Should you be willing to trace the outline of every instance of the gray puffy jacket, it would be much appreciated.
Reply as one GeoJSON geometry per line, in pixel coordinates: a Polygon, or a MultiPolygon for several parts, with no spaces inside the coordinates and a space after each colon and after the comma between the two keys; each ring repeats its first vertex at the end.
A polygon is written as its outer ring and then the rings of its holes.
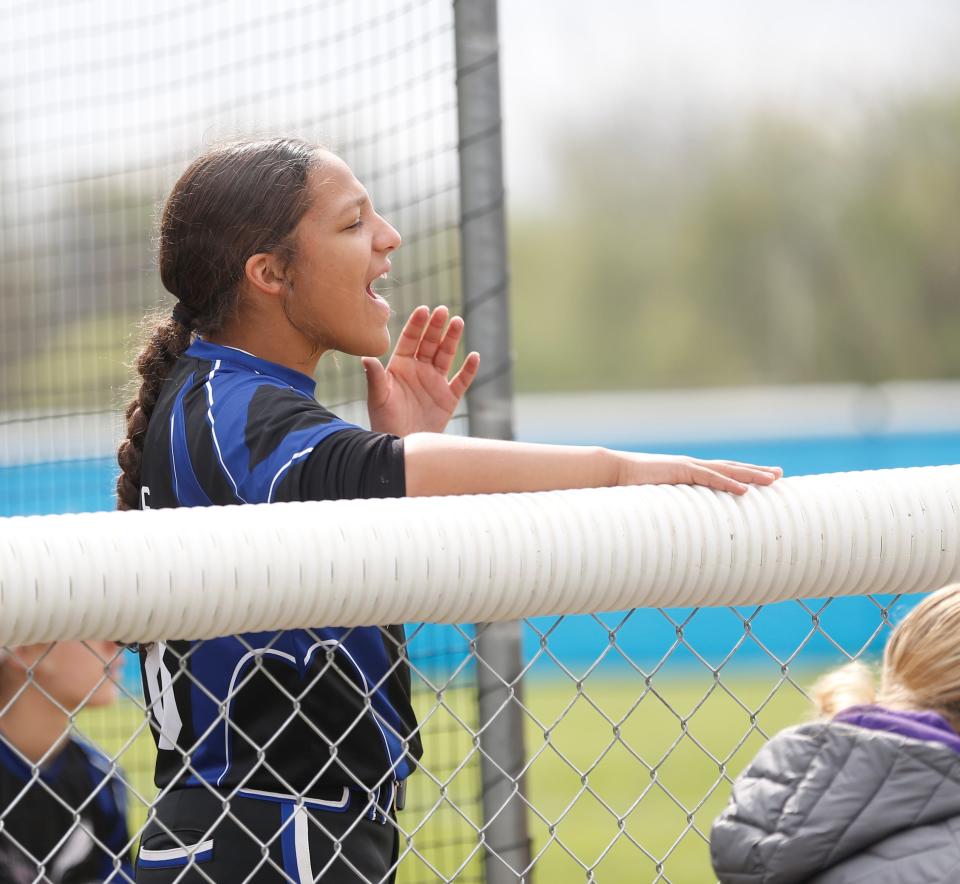
{"type": "Polygon", "coordinates": [[[958,884],[960,880],[960,754],[945,745],[836,722],[811,723],[786,730],[770,740],[735,783],[730,803],[713,825],[710,855],[721,884],[958,884]]]}

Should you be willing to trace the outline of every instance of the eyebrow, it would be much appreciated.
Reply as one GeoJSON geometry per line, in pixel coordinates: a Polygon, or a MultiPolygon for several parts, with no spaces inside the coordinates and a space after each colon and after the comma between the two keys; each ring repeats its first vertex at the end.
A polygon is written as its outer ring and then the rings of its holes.
{"type": "Polygon", "coordinates": [[[344,204],[339,210],[339,214],[343,214],[350,210],[362,207],[369,202],[369,198],[367,194],[363,194],[344,204]]]}

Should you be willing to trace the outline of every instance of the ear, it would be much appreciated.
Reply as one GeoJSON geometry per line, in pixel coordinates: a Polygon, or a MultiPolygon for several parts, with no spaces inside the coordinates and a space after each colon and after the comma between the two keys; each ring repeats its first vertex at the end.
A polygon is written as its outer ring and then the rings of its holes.
{"type": "Polygon", "coordinates": [[[278,297],[284,293],[288,285],[288,281],[279,257],[275,253],[263,252],[250,256],[245,263],[245,278],[253,286],[254,290],[271,297],[278,297]]]}

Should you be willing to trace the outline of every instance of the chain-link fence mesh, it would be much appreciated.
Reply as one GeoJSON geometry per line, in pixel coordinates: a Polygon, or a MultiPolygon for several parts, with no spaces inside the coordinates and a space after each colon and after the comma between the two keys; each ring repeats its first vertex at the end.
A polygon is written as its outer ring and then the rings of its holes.
{"type": "MultiPolygon", "coordinates": [[[[416,303],[459,305],[457,116],[452,8],[436,0],[364,3],[283,1],[266,8],[247,2],[98,4],[69,0],[40,4],[7,0],[0,56],[0,515],[112,509],[113,459],[134,328],[148,308],[171,306],[159,288],[150,248],[156,206],[177,175],[205,143],[243,133],[288,133],[329,141],[346,159],[405,238],[394,264],[392,302],[399,322],[416,303]]],[[[809,713],[803,690],[815,669],[868,651],[881,641],[895,599],[885,597],[718,610],[637,611],[524,621],[522,714],[526,744],[525,801],[532,842],[532,877],[543,881],[710,880],[705,839],[731,780],[767,735],[809,713]]],[[[21,881],[126,880],[157,793],[154,778],[157,699],[143,693],[136,655],[106,643],[65,643],[5,650],[0,672],[0,875],[21,881]]],[[[484,832],[479,763],[482,729],[476,692],[477,628],[411,624],[401,650],[411,675],[414,705],[425,752],[398,817],[400,881],[483,881],[484,832]]],[[[350,418],[363,392],[359,365],[343,358],[321,362],[319,399],[350,418]]],[[[284,835],[300,823],[293,817],[260,841],[267,850],[238,880],[297,880],[284,866],[284,835]]],[[[203,685],[182,655],[169,668],[171,683],[203,685]]],[[[282,688],[263,651],[249,670],[282,688]]],[[[204,881],[204,851],[197,847],[189,873],[204,881]]],[[[356,699],[373,703],[374,687],[360,685],[356,699]]],[[[225,703],[253,678],[249,674],[220,699],[225,703]]],[[[319,669],[344,665],[334,654],[319,669]]]]}
{"type": "MultiPolygon", "coordinates": [[[[729,609],[637,610],[616,614],[532,619],[524,622],[525,662],[523,712],[528,754],[524,772],[534,863],[526,878],[541,880],[638,880],[686,882],[711,880],[706,844],[711,822],[726,800],[731,781],[771,733],[810,714],[803,690],[826,659],[843,660],[876,650],[883,640],[897,597],[864,598],[729,609]]],[[[181,682],[202,693],[211,690],[181,643],[164,646],[170,690],[140,692],[135,656],[108,643],[68,643],[10,651],[2,667],[0,774],[3,785],[0,840],[8,864],[23,856],[33,875],[13,880],[63,880],[53,872],[73,844],[73,856],[98,862],[92,880],[112,869],[122,881],[155,798],[153,729],[174,739],[177,769],[196,772],[195,747],[169,729],[169,698],[181,682]],[[68,733],[95,746],[72,756],[73,746],[44,741],[68,733]],[[125,796],[129,806],[122,838],[115,829],[125,796]],[[22,726],[28,712],[34,725],[22,726]]],[[[485,663],[475,657],[475,633],[471,629],[418,625],[408,628],[406,648],[416,692],[415,706],[425,750],[419,769],[409,780],[408,804],[395,818],[400,835],[398,880],[483,880],[481,858],[483,823],[479,810],[476,756],[480,750],[472,669],[485,663]]],[[[269,637],[223,699],[237,707],[246,691],[263,691],[265,683],[289,696],[290,709],[307,694],[309,678],[295,691],[270,652],[280,646],[269,637]]],[[[298,880],[283,863],[279,823],[261,864],[250,864],[248,880],[298,880]]],[[[283,783],[283,761],[269,754],[274,739],[234,733],[234,748],[259,738],[270,774],[283,783]]],[[[331,651],[312,677],[346,665],[331,651]]],[[[210,880],[198,854],[196,880],[210,880]]],[[[366,788],[358,780],[355,800],[368,801],[366,788]]],[[[362,697],[371,701],[377,686],[369,684],[362,697]]],[[[324,824],[321,811],[311,816],[311,826],[324,824]]]]}
{"type": "MultiPolygon", "coordinates": [[[[457,126],[452,7],[436,0],[366,4],[281,2],[266,9],[255,3],[97,4],[63,0],[41,4],[3,3],[5,34],[0,61],[0,376],[0,515],[111,509],[115,464],[111,451],[121,433],[118,418],[138,340],[132,332],[154,305],[166,313],[171,302],[159,286],[151,252],[158,204],[189,160],[206,144],[238,135],[293,134],[327,143],[345,158],[405,240],[391,273],[394,331],[414,305],[443,303],[459,310],[457,126]]],[[[94,740],[116,751],[139,732],[123,753],[123,762],[140,798],[131,803],[132,822],[141,821],[152,794],[150,742],[130,695],[139,698],[138,678],[131,674],[119,706],[86,713],[94,740]]],[[[360,417],[363,380],[358,360],[324,359],[319,370],[318,398],[348,419],[360,417]]],[[[451,653],[445,633],[429,630],[418,636],[410,652],[435,666],[451,653]]],[[[477,802],[477,782],[459,798],[464,807],[477,802]]],[[[455,843],[455,836],[436,829],[437,844],[455,843]]],[[[451,697],[469,689],[463,679],[447,689],[451,697]]],[[[437,745],[452,738],[437,726],[437,745]]]]}
{"type": "MultiPolygon", "coordinates": [[[[413,306],[424,303],[460,309],[457,134],[453,14],[450,4],[429,0],[368,3],[282,1],[266,10],[256,3],[98,4],[62,0],[38,4],[4,3],[1,9],[6,27],[0,59],[0,397],[0,486],[5,501],[27,502],[31,511],[82,510],[103,502],[112,485],[110,443],[120,435],[115,414],[126,398],[130,362],[139,344],[134,333],[148,309],[168,310],[173,301],[161,289],[151,249],[157,206],[189,161],[207,144],[240,135],[295,135],[330,145],[343,156],[405,240],[391,274],[394,332],[413,306]],[[86,459],[67,469],[58,461],[86,459]]],[[[363,382],[359,360],[329,357],[321,362],[318,395],[323,404],[355,419],[363,382]]]]}

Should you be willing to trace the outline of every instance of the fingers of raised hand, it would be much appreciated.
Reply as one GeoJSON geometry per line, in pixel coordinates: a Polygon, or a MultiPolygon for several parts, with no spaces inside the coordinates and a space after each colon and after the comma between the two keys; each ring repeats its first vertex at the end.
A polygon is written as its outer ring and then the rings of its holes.
{"type": "Polygon", "coordinates": [[[415,354],[418,361],[428,363],[432,362],[443,339],[448,316],[448,309],[442,305],[433,310],[424,329],[415,354]]]}
{"type": "Polygon", "coordinates": [[[462,317],[454,316],[451,320],[441,341],[437,348],[433,361],[436,368],[446,376],[451,366],[464,329],[464,323],[462,317]]]}
{"type": "Polygon", "coordinates": [[[476,376],[480,362],[480,354],[474,351],[467,356],[462,366],[450,382],[449,387],[451,391],[458,400],[464,395],[476,376]]]}
{"type": "Polygon", "coordinates": [[[401,357],[413,357],[417,352],[424,330],[431,317],[431,310],[426,306],[419,306],[411,314],[404,327],[394,352],[394,356],[401,357]]]}

